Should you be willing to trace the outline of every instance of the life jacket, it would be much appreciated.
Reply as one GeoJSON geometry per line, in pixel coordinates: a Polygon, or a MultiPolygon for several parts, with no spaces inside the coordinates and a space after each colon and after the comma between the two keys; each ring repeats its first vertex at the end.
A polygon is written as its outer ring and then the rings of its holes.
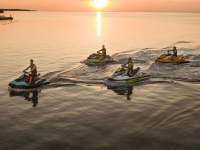
{"type": "Polygon", "coordinates": [[[106,56],[106,49],[104,47],[102,50],[102,55],[105,56],[106,56]]]}
{"type": "Polygon", "coordinates": [[[177,57],[177,50],[175,50],[172,52],[174,53],[173,56],[177,57]],[[173,52],[175,51],[175,53],[173,52]]]}
{"type": "Polygon", "coordinates": [[[131,62],[128,63],[128,68],[129,70],[133,70],[133,63],[131,62]]]}
{"type": "MultiPolygon", "coordinates": [[[[35,70],[31,71],[32,75],[37,75],[37,69],[35,69],[35,70]]],[[[32,64],[30,68],[31,68],[31,70],[32,70],[33,66],[36,64],[32,64]]]]}

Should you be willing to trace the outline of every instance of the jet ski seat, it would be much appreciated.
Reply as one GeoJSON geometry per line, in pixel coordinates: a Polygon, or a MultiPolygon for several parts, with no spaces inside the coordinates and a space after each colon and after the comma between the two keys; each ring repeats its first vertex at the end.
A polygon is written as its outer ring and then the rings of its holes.
{"type": "Polygon", "coordinates": [[[137,68],[132,70],[132,76],[135,76],[138,72],[140,69],[138,66],[137,68]]]}
{"type": "MultiPolygon", "coordinates": [[[[25,82],[29,82],[30,80],[30,76],[27,76],[25,80],[25,82]]],[[[33,81],[37,79],[41,74],[39,72],[35,78],[33,78],[33,81]]]]}
{"type": "Polygon", "coordinates": [[[39,72],[37,75],[33,80],[36,80],[41,74],[39,72]]]}

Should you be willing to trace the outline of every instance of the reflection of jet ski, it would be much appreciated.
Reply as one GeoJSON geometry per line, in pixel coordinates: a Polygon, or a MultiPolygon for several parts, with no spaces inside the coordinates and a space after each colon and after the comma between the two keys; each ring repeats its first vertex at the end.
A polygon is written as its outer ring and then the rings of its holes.
{"type": "Polygon", "coordinates": [[[113,82],[120,83],[132,83],[137,82],[147,79],[151,78],[149,77],[151,76],[145,73],[141,72],[139,67],[138,67],[132,71],[132,75],[134,76],[131,76],[131,77],[127,75],[128,70],[124,68],[118,68],[110,78],[108,78],[108,80],[113,82]]]}
{"type": "Polygon", "coordinates": [[[169,63],[187,63],[191,62],[187,60],[183,57],[182,53],[181,55],[177,55],[177,57],[173,58],[172,58],[170,54],[163,54],[157,58],[156,61],[156,62],[169,63]]]}
{"type": "Polygon", "coordinates": [[[33,107],[36,107],[38,103],[38,91],[36,90],[32,91],[23,91],[19,92],[13,91],[10,92],[10,97],[16,96],[20,96],[25,98],[25,100],[30,101],[32,101],[33,105],[33,107]]]}
{"type": "Polygon", "coordinates": [[[99,57],[99,55],[94,53],[95,54],[91,54],[86,60],[86,62],[91,63],[108,63],[116,61],[114,59],[108,55],[105,55],[107,56],[103,59],[102,60],[100,55],[99,57]]]}
{"type": "Polygon", "coordinates": [[[39,77],[40,75],[41,74],[36,75],[38,76],[34,78],[30,84],[28,84],[29,82],[29,77],[27,72],[26,72],[18,78],[14,80],[8,84],[11,88],[22,89],[30,89],[39,87],[39,86],[48,84],[51,83],[46,81],[46,80],[39,77]]]}
{"type": "Polygon", "coordinates": [[[127,100],[131,100],[131,96],[133,93],[133,87],[132,86],[124,87],[126,86],[121,87],[111,86],[106,87],[111,90],[112,90],[119,95],[126,95],[127,96],[127,100]]]}

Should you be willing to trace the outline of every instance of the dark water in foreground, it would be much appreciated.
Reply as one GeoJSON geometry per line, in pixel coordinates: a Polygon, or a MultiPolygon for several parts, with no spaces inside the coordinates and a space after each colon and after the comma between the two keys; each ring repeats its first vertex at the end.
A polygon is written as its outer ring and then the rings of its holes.
{"type": "Polygon", "coordinates": [[[105,150],[134,150],[155,150],[159,149],[172,150],[200,150],[200,144],[200,66],[200,62],[177,65],[154,63],[155,58],[176,45],[179,53],[183,53],[187,59],[200,60],[199,35],[199,14],[182,14],[132,13],[121,13],[117,14],[109,13],[102,14],[82,13],[69,13],[35,12],[17,12],[13,15],[18,22],[11,23],[0,22],[0,30],[5,37],[1,37],[0,74],[1,83],[0,88],[0,150],[83,150],[105,150]],[[130,55],[134,59],[135,67],[140,66],[143,70],[151,75],[151,79],[136,84],[119,86],[106,86],[102,80],[111,75],[130,55]],[[52,84],[30,91],[8,91],[8,83],[20,75],[23,69],[27,67],[30,58],[34,59],[39,71],[52,84]],[[109,54],[116,59],[117,63],[104,66],[88,66],[80,62],[96,49],[102,46],[102,42],[106,45],[109,54]],[[144,32],[144,28],[139,25],[149,23],[144,32]],[[119,31],[119,26],[125,30],[119,31]],[[172,28],[165,27],[173,24],[172,28]],[[119,22],[124,22],[124,24],[115,24],[119,22]],[[170,34],[169,30],[174,32],[170,34]],[[134,23],[134,30],[132,29],[134,23]]]}
{"type": "Polygon", "coordinates": [[[169,81],[164,82],[155,82],[151,84],[144,84],[132,87],[123,87],[109,90],[105,87],[93,86],[67,86],[50,89],[45,89],[34,95],[38,98],[32,98],[32,101],[27,101],[23,96],[10,98],[9,104],[7,101],[9,94],[0,102],[4,104],[0,114],[4,114],[1,118],[1,134],[1,148],[4,149],[90,149],[198,149],[200,145],[199,140],[200,136],[199,131],[200,104],[199,99],[200,94],[199,85],[169,81]],[[33,109],[31,109],[35,100],[38,106],[33,109]],[[55,94],[55,91],[60,92],[55,94]],[[85,94],[80,95],[80,92],[85,94]],[[184,86],[188,88],[183,89],[184,86]]]}

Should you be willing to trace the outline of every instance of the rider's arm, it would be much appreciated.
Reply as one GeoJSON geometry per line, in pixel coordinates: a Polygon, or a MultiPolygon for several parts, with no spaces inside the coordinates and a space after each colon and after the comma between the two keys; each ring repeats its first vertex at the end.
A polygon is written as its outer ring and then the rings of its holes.
{"type": "Polygon", "coordinates": [[[103,49],[99,50],[97,51],[99,52],[103,51],[101,50],[103,49]]]}
{"type": "Polygon", "coordinates": [[[122,64],[125,68],[128,63],[128,61],[124,61],[124,63],[122,64]]]}
{"type": "Polygon", "coordinates": [[[24,72],[31,67],[29,65],[24,71],[24,72]]]}

